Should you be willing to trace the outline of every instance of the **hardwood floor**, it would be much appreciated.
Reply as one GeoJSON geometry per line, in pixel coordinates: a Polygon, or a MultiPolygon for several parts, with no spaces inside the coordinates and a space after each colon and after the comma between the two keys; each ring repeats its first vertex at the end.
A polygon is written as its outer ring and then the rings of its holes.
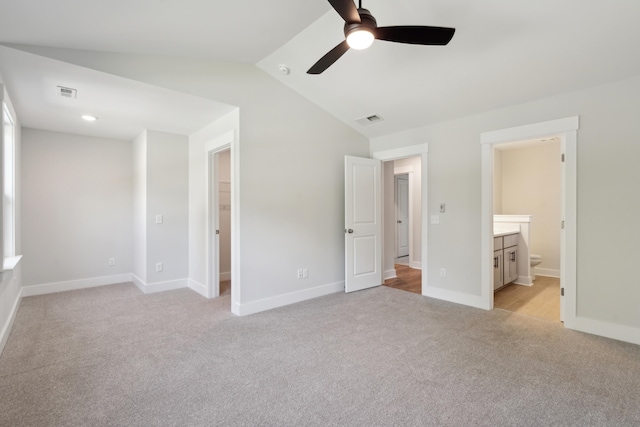
{"type": "Polygon", "coordinates": [[[405,265],[395,264],[397,278],[389,279],[384,282],[384,286],[386,286],[402,290],[419,294],[422,294],[422,287],[421,283],[422,271],[419,269],[413,269],[405,265]]]}
{"type": "Polygon", "coordinates": [[[553,321],[560,322],[560,279],[543,276],[537,276],[532,287],[512,284],[508,285],[494,293],[494,307],[517,313],[533,316],[553,321]]]}
{"type": "Polygon", "coordinates": [[[220,296],[227,295],[225,294],[230,294],[231,282],[230,280],[226,281],[221,281],[220,284],[220,296]]]}
{"type": "MultiPolygon", "coordinates": [[[[560,321],[560,279],[543,276],[537,276],[533,286],[508,285],[494,293],[494,307],[496,308],[558,322],[560,321]]],[[[413,269],[405,265],[395,264],[397,277],[384,281],[384,286],[386,286],[422,295],[421,277],[423,272],[418,269],[413,269]]]]}

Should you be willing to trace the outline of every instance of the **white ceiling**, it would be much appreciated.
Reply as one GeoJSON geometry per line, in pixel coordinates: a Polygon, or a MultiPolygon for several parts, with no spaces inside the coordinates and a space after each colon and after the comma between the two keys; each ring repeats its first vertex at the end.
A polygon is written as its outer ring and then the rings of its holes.
{"type": "MultiPolygon", "coordinates": [[[[456,27],[456,34],[448,46],[416,46],[377,41],[369,50],[348,52],[321,76],[306,75],[306,70],[343,39],[341,20],[326,0],[247,0],[239,3],[210,0],[115,0],[107,2],[70,0],[38,0],[20,1],[0,0],[0,42],[111,52],[156,54],[253,63],[367,136],[373,137],[639,75],[640,71],[640,27],[635,23],[640,15],[640,2],[633,0],[613,0],[587,3],[583,0],[395,0],[364,0],[364,6],[372,12],[380,25],[428,25],[456,27]],[[373,114],[382,116],[384,121],[364,127],[354,120],[373,114]],[[286,64],[292,72],[285,76],[278,71],[279,64],[286,64]]],[[[74,126],[56,110],[65,105],[51,101],[48,88],[63,81],[80,82],[79,95],[87,93],[85,108],[102,106],[104,110],[93,114],[116,121],[130,119],[135,115],[121,107],[149,97],[152,105],[137,108],[148,112],[145,120],[177,127],[189,119],[179,116],[181,102],[191,105],[190,117],[202,106],[203,121],[227,111],[230,107],[0,47],[0,67],[24,125],[45,128],[45,116],[60,127],[74,126]],[[152,108],[163,95],[176,107],[161,113],[152,108]],[[39,111],[31,117],[29,111],[39,111]]]]}

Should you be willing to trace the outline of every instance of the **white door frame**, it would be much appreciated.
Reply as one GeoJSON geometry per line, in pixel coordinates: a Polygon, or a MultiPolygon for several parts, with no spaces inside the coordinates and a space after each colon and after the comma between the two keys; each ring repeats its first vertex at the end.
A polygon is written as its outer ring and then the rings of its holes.
{"type": "MultiPolygon", "coordinates": [[[[428,143],[399,148],[372,152],[372,158],[380,160],[384,162],[419,156],[421,159],[421,174],[422,178],[421,187],[421,222],[422,226],[421,259],[415,260],[412,249],[413,245],[412,220],[410,218],[410,261],[412,268],[414,264],[420,265],[423,270],[422,277],[422,295],[427,295],[427,275],[425,269],[427,265],[428,208],[428,187],[427,183],[428,149],[428,143]]],[[[412,179],[413,174],[410,174],[409,186],[410,200],[410,216],[412,210],[411,191],[412,179]]],[[[385,247],[384,236],[384,216],[383,219],[383,248],[385,247]]],[[[383,185],[383,201],[385,198],[383,185]]]]}
{"type": "Polygon", "coordinates": [[[577,270],[576,255],[577,205],[576,201],[577,183],[577,131],[579,127],[579,116],[566,118],[516,127],[481,133],[480,140],[482,147],[482,181],[481,234],[481,296],[483,308],[493,310],[493,272],[491,260],[493,253],[493,177],[494,145],[503,143],[557,136],[561,142],[561,150],[565,157],[564,172],[562,178],[562,221],[564,221],[564,229],[561,233],[561,283],[564,290],[564,300],[561,309],[564,314],[564,323],[566,328],[574,328],[576,316],[576,286],[577,270]]]}
{"type": "Polygon", "coordinates": [[[205,263],[207,276],[206,281],[206,298],[219,297],[219,263],[217,227],[219,223],[218,196],[218,183],[216,167],[216,154],[226,150],[230,150],[231,166],[231,299],[231,311],[238,316],[241,299],[239,233],[239,170],[238,141],[235,129],[224,134],[205,144],[206,162],[206,208],[206,256],[205,263]]]}

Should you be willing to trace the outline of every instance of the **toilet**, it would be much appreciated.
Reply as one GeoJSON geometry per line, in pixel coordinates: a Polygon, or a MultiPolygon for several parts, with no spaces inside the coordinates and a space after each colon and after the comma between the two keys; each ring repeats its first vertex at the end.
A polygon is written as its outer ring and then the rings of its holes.
{"type": "Polygon", "coordinates": [[[534,267],[538,265],[542,262],[542,256],[535,254],[530,254],[530,260],[531,272],[532,280],[536,279],[534,267]]]}

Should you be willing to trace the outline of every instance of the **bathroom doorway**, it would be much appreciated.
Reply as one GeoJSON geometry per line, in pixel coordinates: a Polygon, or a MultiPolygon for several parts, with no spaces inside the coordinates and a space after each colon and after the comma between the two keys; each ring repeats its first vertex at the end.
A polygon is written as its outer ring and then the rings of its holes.
{"type": "MultiPolygon", "coordinates": [[[[510,277],[503,275],[503,280],[496,283],[497,288],[494,293],[494,307],[505,310],[558,322],[560,321],[560,253],[562,181],[560,140],[557,136],[526,141],[500,144],[494,145],[493,204],[494,220],[499,221],[494,224],[494,231],[500,235],[505,228],[503,221],[516,220],[521,215],[529,221],[521,226],[521,232],[527,235],[519,238],[521,243],[516,254],[510,253],[512,258],[526,256],[530,259],[528,268],[519,268],[518,275],[510,277]]],[[[504,258],[502,267],[507,268],[508,259],[504,258]]],[[[500,249],[493,254],[501,254],[500,249]]]]}

